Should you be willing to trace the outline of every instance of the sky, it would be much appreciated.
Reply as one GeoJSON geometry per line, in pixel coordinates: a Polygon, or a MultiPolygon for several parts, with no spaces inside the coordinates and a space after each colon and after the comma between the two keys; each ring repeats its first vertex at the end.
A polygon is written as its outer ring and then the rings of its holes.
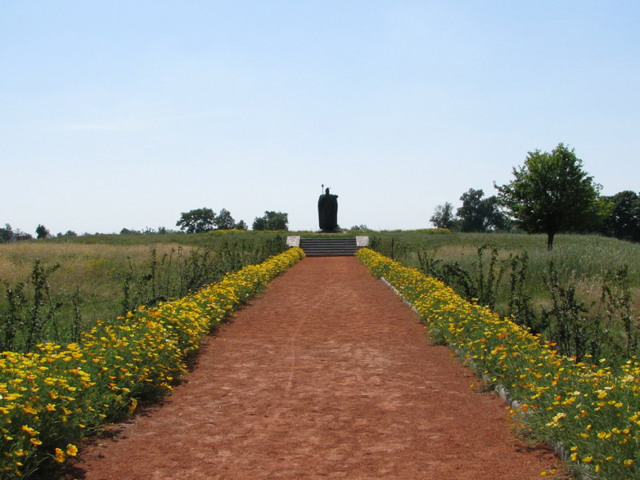
{"type": "Polygon", "coordinates": [[[324,0],[178,0],[0,1],[0,223],[33,234],[40,223],[52,232],[117,233],[122,229],[175,228],[181,213],[197,208],[226,209],[249,225],[267,210],[287,212],[291,230],[318,230],[317,200],[323,185],[339,196],[338,224],[345,229],[359,224],[378,230],[427,228],[436,206],[449,202],[460,207],[459,197],[471,187],[495,196],[494,183],[505,185],[532,150],[550,151],[561,142],[571,147],[606,195],[640,188],[640,2],[575,0],[498,1],[324,0]]]}

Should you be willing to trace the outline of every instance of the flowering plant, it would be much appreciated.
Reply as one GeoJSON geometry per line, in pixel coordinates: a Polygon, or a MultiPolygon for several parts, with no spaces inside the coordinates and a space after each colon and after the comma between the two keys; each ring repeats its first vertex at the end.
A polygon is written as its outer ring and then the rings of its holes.
{"type": "Polygon", "coordinates": [[[413,306],[427,327],[431,337],[453,347],[493,384],[502,386],[520,402],[520,409],[511,411],[533,434],[560,447],[576,469],[589,471],[590,476],[609,479],[640,478],[640,365],[634,357],[617,369],[608,366],[606,359],[593,359],[593,363],[584,363],[559,354],[553,345],[534,335],[508,318],[502,318],[485,307],[464,300],[442,282],[392,260],[370,249],[360,249],[356,256],[375,276],[382,277],[393,286],[402,297],[413,306]]]}
{"type": "Polygon", "coordinates": [[[38,345],[36,352],[25,354],[6,352],[0,353],[0,434],[2,439],[0,461],[0,479],[21,478],[35,471],[43,462],[60,463],[77,454],[76,441],[105,422],[133,412],[141,395],[168,393],[175,379],[186,372],[186,360],[198,350],[202,338],[237,308],[265,287],[269,281],[305,256],[300,248],[292,248],[257,265],[248,266],[186,297],[148,309],[142,307],[110,322],[101,322],[84,334],[80,342],[62,346],[49,343],[38,345]]]}

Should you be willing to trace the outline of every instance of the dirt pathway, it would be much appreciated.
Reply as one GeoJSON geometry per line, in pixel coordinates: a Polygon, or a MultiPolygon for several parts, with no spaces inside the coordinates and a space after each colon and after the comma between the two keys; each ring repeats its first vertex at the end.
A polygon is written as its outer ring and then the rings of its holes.
{"type": "Polygon", "coordinates": [[[477,381],[471,372],[458,364],[446,347],[429,345],[416,317],[386,285],[374,278],[352,257],[305,259],[271,284],[266,292],[237,314],[236,319],[207,341],[196,368],[165,402],[123,426],[114,439],[100,439],[83,451],[74,477],[88,480],[167,479],[317,479],[326,478],[373,479],[533,479],[558,462],[547,450],[524,447],[511,433],[503,404],[493,395],[478,393],[469,386],[477,381]]]}

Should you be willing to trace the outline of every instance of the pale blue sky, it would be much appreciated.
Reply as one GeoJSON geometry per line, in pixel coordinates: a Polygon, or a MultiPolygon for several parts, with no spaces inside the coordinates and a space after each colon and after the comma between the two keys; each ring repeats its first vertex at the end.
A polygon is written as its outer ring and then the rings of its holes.
{"type": "Polygon", "coordinates": [[[291,229],[317,229],[317,199],[323,183],[339,196],[339,224],[345,228],[361,223],[376,229],[426,228],[436,205],[449,201],[458,207],[460,195],[470,188],[482,188],[487,195],[494,195],[493,182],[506,183],[531,150],[551,151],[560,141],[571,146],[606,194],[640,189],[640,7],[638,1],[351,1],[347,0],[235,1],[66,1],[0,0],[0,222],[33,234],[39,222],[54,232],[118,232],[121,228],[174,227],[182,212],[201,207],[227,210],[249,224],[266,210],[288,211],[291,229]]]}

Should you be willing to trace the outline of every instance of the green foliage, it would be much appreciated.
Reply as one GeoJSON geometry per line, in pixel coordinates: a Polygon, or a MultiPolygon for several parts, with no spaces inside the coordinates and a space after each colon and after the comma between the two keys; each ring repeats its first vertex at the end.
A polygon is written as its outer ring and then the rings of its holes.
{"type": "Polygon", "coordinates": [[[626,339],[625,353],[628,358],[640,351],[640,326],[637,318],[635,314],[632,302],[632,296],[628,274],[629,269],[627,265],[616,270],[608,272],[606,281],[603,287],[601,302],[605,307],[606,322],[608,326],[622,324],[625,332],[624,338],[626,339]]]}
{"type": "Polygon", "coordinates": [[[484,198],[484,192],[480,189],[476,190],[471,188],[461,196],[462,206],[457,211],[457,215],[460,220],[460,229],[464,232],[486,232],[498,230],[507,230],[509,222],[506,216],[500,211],[497,197],[495,196],[484,198]]]}
{"type": "Polygon", "coordinates": [[[574,357],[580,362],[588,353],[593,358],[599,358],[601,341],[602,343],[599,318],[592,322],[588,315],[589,311],[585,304],[578,298],[576,285],[572,282],[563,285],[559,279],[554,263],[550,261],[548,272],[544,280],[551,294],[552,306],[550,310],[543,309],[542,316],[551,319],[549,336],[557,345],[559,352],[564,355],[574,357]]]}
{"type": "Polygon", "coordinates": [[[112,319],[140,306],[152,306],[160,302],[182,297],[206,284],[220,280],[227,273],[262,261],[287,249],[284,237],[278,234],[231,231],[213,231],[205,234],[121,235],[86,237],[63,237],[25,244],[3,245],[0,272],[4,278],[4,295],[0,295],[0,350],[31,351],[36,343],[51,341],[61,344],[76,340],[82,331],[86,331],[101,319],[112,319]],[[100,242],[96,247],[83,244],[89,240],[100,242]],[[158,242],[162,240],[184,242],[164,244],[158,242]],[[38,255],[45,260],[36,260],[38,255]]]}
{"type": "Polygon", "coordinates": [[[622,191],[610,197],[606,197],[603,201],[607,202],[609,208],[605,214],[603,230],[605,234],[618,238],[635,241],[640,241],[640,196],[636,193],[632,191],[622,191]]]}
{"type": "Polygon", "coordinates": [[[214,229],[216,225],[216,214],[211,208],[200,208],[181,213],[180,219],[175,226],[179,226],[181,231],[186,231],[186,233],[200,233],[209,231],[214,229]]]}
{"type": "Polygon", "coordinates": [[[0,243],[5,243],[11,241],[13,237],[13,232],[12,228],[10,224],[5,224],[5,228],[0,228],[0,243]]]}
{"type": "Polygon", "coordinates": [[[435,209],[434,213],[430,219],[430,222],[437,228],[453,229],[456,224],[456,219],[455,215],[453,211],[453,205],[447,201],[444,205],[438,205],[435,209]]]}
{"type": "Polygon", "coordinates": [[[50,275],[61,267],[59,263],[45,268],[39,260],[35,260],[30,276],[25,280],[12,285],[5,281],[6,308],[0,311],[0,351],[30,351],[42,338],[47,329],[52,329],[56,333],[57,327],[54,322],[58,313],[62,306],[59,300],[53,298],[49,281],[50,275]]]}
{"type": "Polygon", "coordinates": [[[236,230],[241,230],[245,231],[248,230],[248,227],[246,223],[242,220],[239,221],[239,222],[235,224],[233,228],[236,230]]]}
{"type": "Polygon", "coordinates": [[[228,230],[233,229],[235,225],[235,221],[231,215],[229,211],[223,208],[214,219],[214,223],[217,229],[224,230],[228,230]]]}
{"type": "Polygon", "coordinates": [[[37,240],[38,239],[42,239],[47,238],[51,235],[50,234],[49,230],[43,225],[38,225],[36,229],[37,240]]]}
{"type": "Polygon", "coordinates": [[[640,320],[636,313],[640,307],[640,246],[626,242],[596,236],[578,235],[559,235],[563,248],[550,254],[544,248],[539,236],[512,234],[470,234],[456,233],[441,237],[404,233],[379,233],[371,239],[371,247],[388,256],[392,253],[405,264],[416,266],[428,275],[437,278],[455,289],[458,294],[472,302],[490,307],[501,315],[509,317],[533,333],[541,333],[546,338],[557,343],[560,353],[581,358],[588,354],[598,359],[602,355],[619,364],[639,352],[640,320]],[[492,247],[476,247],[489,241],[492,247]]]}
{"type": "Polygon", "coordinates": [[[287,213],[271,211],[265,211],[265,214],[261,217],[256,217],[252,225],[253,230],[261,231],[264,230],[280,230],[284,231],[288,230],[288,215],[287,213]]]}
{"type": "Polygon", "coordinates": [[[582,168],[582,162],[573,152],[561,143],[551,153],[536,151],[530,152],[523,166],[513,169],[514,180],[507,184],[498,187],[500,201],[509,208],[519,227],[529,233],[547,233],[547,249],[552,251],[555,234],[573,229],[580,229],[589,224],[596,212],[595,204],[598,190],[592,179],[582,168]]]}
{"type": "Polygon", "coordinates": [[[472,270],[467,270],[456,262],[449,263],[431,257],[427,251],[421,251],[417,252],[421,270],[425,273],[438,279],[450,285],[466,299],[480,304],[489,308],[494,309],[500,285],[505,269],[498,261],[498,250],[494,247],[485,245],[477,248],[477,262],[472,270]],[[489,263],[485,263],[485,254],[488,250],[490,254],[489,263]]]}

